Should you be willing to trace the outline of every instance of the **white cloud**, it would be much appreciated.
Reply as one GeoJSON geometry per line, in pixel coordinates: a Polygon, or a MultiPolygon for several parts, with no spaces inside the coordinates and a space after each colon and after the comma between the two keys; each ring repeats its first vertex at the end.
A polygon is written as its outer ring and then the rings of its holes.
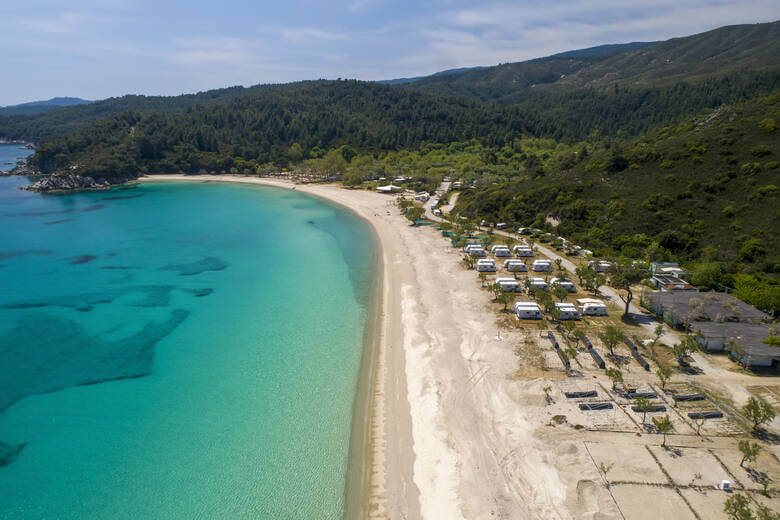
{"type": "Polygon", "coordinates": [[[281,31],[282,36],[287,40],[296,44],[305,44],[312,43],[316,41],[326,41],[343,40],[347,39],[347,35],[339,32],[334,32],[310,28],[292,28],[281,31]]]}

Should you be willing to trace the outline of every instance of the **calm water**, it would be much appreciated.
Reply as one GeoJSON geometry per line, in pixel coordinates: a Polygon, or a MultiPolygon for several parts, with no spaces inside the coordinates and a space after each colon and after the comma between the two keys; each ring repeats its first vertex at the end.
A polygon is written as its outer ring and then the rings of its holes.
{"type": "Polygon", "coordinates": [[[299,193],[269,188],[211,183],[151,183],[103,192],[43,196],[14,189],[26,179],[0,177],[0,443],[0,518],[238,518],[325,519],[342,517],[350,425],[375,253],[369,228],[349,212],[299,193]]]}
{"type": "Polygon", "coordinates": [[[14,145],[0,144],[0,171],[10,171],[15,166],[16,162],[25,158],[34,152],[33,151],[20,149],[21,145],[15,144],[14,145]]]}

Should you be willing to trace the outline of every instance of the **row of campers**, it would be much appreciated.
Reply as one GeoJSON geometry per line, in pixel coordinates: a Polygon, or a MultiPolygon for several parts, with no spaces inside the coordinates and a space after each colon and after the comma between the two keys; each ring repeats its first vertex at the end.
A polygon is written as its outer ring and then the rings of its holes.
{"type": "MultiPolygon", "coordinates": [[[[536,302],[525,302],[518,302],[514,304],[514,313],[521,319],[543,319],[543,312],[536,302]]],[[[575,320],[580,319],[580,313],[574,304],[563,302],[565,303],[555,303],[555,306],[559,312],[560,316],[559,317],[560,320],[575,320]]]]}
{"type": "MultiPolygon", "coordinates": [[[[559,320],[578,320],[582,315],[591,316],[603,316],[607,315],[607,309],[605,305],[598,300],[585,299],[581,300],[577,300],[579,306],[566,302],[554,304],[560,314],[559,320]],[[585,301],[584,305],[579,303],[585,301]]],[[[521,319],[542,319],[543,315],[542,310],[536,302],[518,302],[514,304],[514,313],[521,319]]]]}

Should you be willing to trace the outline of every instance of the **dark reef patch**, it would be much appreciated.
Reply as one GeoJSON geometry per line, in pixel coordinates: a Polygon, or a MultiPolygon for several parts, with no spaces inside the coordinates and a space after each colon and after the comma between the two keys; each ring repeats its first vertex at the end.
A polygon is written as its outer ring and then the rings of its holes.
{"type": "Polygon", "coordinates": [[[105,205],[103,204],[95,204],[82,209],[79,211],[86,212],[90,212],[99,210],[105,207],[105,205]]]}
{"type": "Polygon", "coordinates": [[[172,263],[160,268],[161,270],[174,271],[178,272],[181,276],[191,276],[200,274],[206,271],[218,271],[226,269],[229,265],[226,261],[215,257],[204,257],[202,260],[189,263],[172,263]]]}
{"type": "Polygon", "coordinates": [[[143,196],[143,194],[135,194],[137,195],[117,196],[104,197],[100,200],[108,201],[121,200],[125,200],[139,198],[143,196]]]}
{"type": "Polygon", "coordinates": [[[0,259],[7,259],[17,257],[19,256],[32,255],[44,256],[53,254],[54,252],[50,250],[18,250],[16,251],[0,251],[0,259]]]}
{"type": "Polygon", "coordinates": [[[28,217],[43,216],[52,215],[73,213],[76,209],[65,209],[67,210],[47,211],[33,211],[10,213],[4,213],[5,216],[16,217],[28,217]]]}
{"type": "Polygon", "coordinates": [[[10,445],[0,441],[0,468],[7,465],[14,461],[25,445],[24,443],[20,444],[16,444],[10,445]]]}
{"type": "Polygon", "coordinates": [[[38,313],[22,316],[8,335],[0,339],[0,344],[6,345],[0,352],[0,367],[5,367],[3,376],[0,380],[0,412],[26,396],[51,392],[74,386],[91,384],[120,379],[145,376],[151,372],[156,344],[175,329],[190,313],[184,309],[175,309],[168,320],[161,322],[149,322],[137,333],[116,341],[105,341],[96,336],[89,335],[77,322],[55,315],[38,313]]]}
{"type": "Polygon", "coordinates": [[[141,297],[126,305],[141,307],[164,307],[169,305],[171,293],[175,287],[168,285],[141,285],[120,288],[85,294],[77,294],[54,298],[43,301],[20,301],[0,305],[0,309],[17,309],[40,308],[50,306],[69,308],[84,312],[90,312],[95,305],[111,303],[118,298],[139,293],[141,297]]]}
{"type": "Polygon", "coordinates": [[[122,266],[120,265],[114,266],[108,265],[110,266],[101,266],[101,269],[106,270],[127,270],[133,268],[130,266],[122,266]]]}
{"type": "Polygon", "coordinates": [[[184,288],[186,289],[181,289],[184,291],[194,295],[196,297],[204,297],[209,295],[213,293],[214,289],[212,288],[188,289],[184,288]]]}
{"type": "Polygon", "coordinates": [[[74,221],[70,218],[65,218],[67,219],[63,219],[52,221],[42,223],[45,225],[54,225],[66,222],[74,221]]]}
{"type": "Polygon", "coordinates": [[[88,263],[98,258],[98,256],[94,255],[84,254],[86,255],[79,255],[72,257],[66,258],[70,263],[74,265],[78,265],[88,263]]]}

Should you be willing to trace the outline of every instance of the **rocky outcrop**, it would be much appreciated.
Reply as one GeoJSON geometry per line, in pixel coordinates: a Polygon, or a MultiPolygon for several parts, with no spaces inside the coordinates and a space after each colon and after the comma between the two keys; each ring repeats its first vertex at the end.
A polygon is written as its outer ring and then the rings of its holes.
{"type": "Polygon", "coordinates": [[[132,179],[128,178],[112,178],[110,181],[104,178],[96,178],[74,174],[54,174],[42,178],[33,184],[24,188],[25,190],[41,192],[58,191],[85,189],[105,189],[109,188],[113,185],[122,183],[132,179]]]}
{"type": "Polygon", "coordinates": [[[15,175],[24,176],[37,176],[42,174],[37,168],[30,166],[24,161],[18,161],[15,166],[11,170],[7,171],[0,171],[0,175],[9,176],[15,175]]]}

